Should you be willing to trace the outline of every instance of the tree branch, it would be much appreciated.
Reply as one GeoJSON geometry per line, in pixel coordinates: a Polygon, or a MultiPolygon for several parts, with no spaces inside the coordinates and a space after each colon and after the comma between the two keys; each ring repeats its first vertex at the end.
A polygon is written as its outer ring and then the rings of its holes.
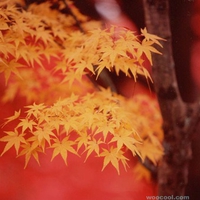
{"type": "Polygon", "coordinates": [[[160,49],[163,55],[153,55],[153,76],[155,89],[158,99],[163,119],[163,128],[165,137],[164,138],[163,145],[165,150],[165,154],[158,168],[158,194],[162,196],[166,195],[184,195],[185,187],[187,183],[188,169],[188,164],[191,157],[191,136],[199,119],[199,103],[189,104],[183,102],[178,87],[175,72],[175,66],[172,54],[172,46],[171,42],[172,38],[171,33],[169,17],[169,0],[143,0],[143,4],[145,16],[145,20],[148,31],[149,32],[167,40],[168,41],[163,42],[163,49],[160,49]]]}

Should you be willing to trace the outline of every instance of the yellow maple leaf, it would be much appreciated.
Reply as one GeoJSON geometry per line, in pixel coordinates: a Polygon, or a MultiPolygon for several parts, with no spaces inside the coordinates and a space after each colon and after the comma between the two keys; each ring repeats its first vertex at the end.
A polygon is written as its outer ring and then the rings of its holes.
{"type": "MultiPolygon", "coordinates": [[[[136,66],[136,73],[142,75],[146,78],[148,84],[149,79],[153,84],[153,79],[152,79],[150,74],[148,70],[145,68],[140,66],[136,66]]],[[[134,73],[132,69],[131,67],[130,70],[132,73],[133,75],[134,73]]]]}
{"type": "Polygon", "coordinates": [[[96,140],[95,138],[91,138],[93,139],[87,143],[88,146],[86,148],[84,152],[87,151],[87,153],[85,161],[86,161],[92,152],[95,152],[99,157],[99,153],[100,149],[99,145],[103,143],[101,140],[101,139],[96,140]]]}
{"type": "MultiPolygon", "coordinates": [[[[71,87],[73,83],[77,82],[76,81],[80,83],[82,82],[82,78],[85,73],[86,75],[86,72],[80,73],[75,73],[77,72],[73,69],[70,69],[70,70],[64,73],[63,75],[65,75],[65,76],[62,81],[61,83],[68,83],[69,87],[71,87]]],[[[82,65],[81,63],[80,65],[82,65]]]]}
{"type": "Polygon", "coordinates": [[[14,120],[18,118],[19,118],[20,114],[21,114],[21,110],[17,111],[16,112],[15,110],[14,115],[10,116],[11,117],[6,118],[6,122],[4,122],[2,126],[4,127],[5,125],[14,120]]]}
{"type": "Polygon", "coordinates": [[[44,104],[45,103],[37,104],[34,102],[33,105],[27,106],[24,107],[29,109],[26,111],[28,117],[33,116],[36,118],[42,114],[42,110],[46,107],[44,104]]]}
{"type": "Polygon", "coordinates": [[[24,137],[24,136],[23,132],[22,134],[19,134],[17,130],[15,128],[15,131],[5,131],[5,132],[7,135],[1,138],[0,137],[0,141],[7,142],[6,146],[4,148],[3,153],[2,151],[1,156],[6,152],[12,147],[14,146],[16,151],[17,156],[19,151],[20,145],[22,143],[26,143],[26,141],[24,137]]]}
{"type": "Polygon", "coordinates": [[[116,61],[114,68],[117,75],[119,76],[120,71],[125,72],[123,73],[127,76],[131,76],[129,74],[131,70],[133,76],[136,81],[137,77],[137,69],[134,64],[134,60],[129,58],[119,57],[121,58],[117,58],[116,61]],[[134,74],[133,72],[134,69],[134,74]]]}
{"type": "Polygon", "coordinates": [[[15,45],[10,43],[6,41],[3,40],[5,39],[3,36],[2,41],[0,41],[0,48],[1,58],[1,62],[4,62],[2,61],[6,62],[5,60],[9,58],[9,54],[12,55],[14,55],[15,51],[15,45]]]}
{"type": "Polygon", "coordinates": [[[36,127],[36,131],[33,132],[33,136],[34,134],[37,138],[40,145],[43,141],[47,141],[50,146],[52,137],[55,138],[56,136],[53,132],[51,128],[52,127],[44,126],[46,127],[41,128],[43,127],[36,127]]]}
{"type": "Polygon", "coordinates": [[[38,143],[36,142],[31,143],[27,142],[25,143],[27,144],[22,144],[21,147],[22,147],[22,151],[19,153],[18,157],[24,155],[25,155],[25,164],[24,168],[26,168],[31,157],[32,155],[33,157],[37,162],[40,165],[38,153],[41,152],[43,152],[39,146],[38,148],[38,143]]]}
{"type": "Polygon", "coordinates": [[[52,36],[52,32],[50,30],[46,30],[45,27],[45,26],[42,27],[38,27],[36,30],[36,34],[37,32],[35,40],[37,42],[39,40],[43,42],[44,42],[45,45],[48,45],[50,43],[52,46],[55,42],[54,43],[54,38],[52,36]]]}
{"type": "Polygon", "coordinates": [[[104,69],[105,68],[109,70],[110,72],[112,68],[110,62],[109,63],[109,58],[104,58],[104,59],[99,61],[97,64],[97,65],[96,69],[95,69],[97,73],[96,78],[97,80],[99,76],[104,69]]]}
{"type": "Polygon", "coordinates": [[[19,68],[23,67],[23,65],[15,61],[14,59],[8,62],[7,61],[3,61],[0,57],[0,72],[4,72],[5,80],[7,86],[8,80],[10,78],[11,74],[12,73],[16,75],[21,79],[22,79],[22,78],[18,69],[19,68]]]}
{"type": "Polygon", "coordinates": [[[105,123],[101,121],[100,120],[98,124],[97,122],[97,130],[95,131],[95,135],[97,134],[101,134],[103,137],[103,141],[105,142],[107,137],[108,137],[109,134],[114,134],[115,130],[115,124],[113,123],[105,123]]]}
{"type": "Polygon", "coordinates": [[[145,37],[145,40],[149,41],[153,41],[153,43],[157,44],[162,47],[162,45],[159,41],[159,40],[166,41],[166,40],[156,35],[148,33],[146,28],[142,29],[141,30],[142,35],[141,33],[141,35],[145,37]]]}
{"type": "Polygon", "coordinates": [[[83,132],[79,133],[79,135],[77,139],[74,141],[77,142],[77,150],[79,150],[84,144],[84,147],[87,147],[88,142],[91,141],[91,137],[88,133],[87,131],[81,131],[83,132]]]}
{"type": "Polygon", "coordinates": [[[127,166],[127,162],[125,161],[129,160],[124,156],[122,151],[118,151],[118,149],[113,147],[112,145],[109,150],[103,148],[103,152],[100,155],[100,157],[104,157],[104,159],[102,171],[103,171],[108,164],[111,163],[117,171],[118,173],[119,174],[120,174],[119,163],[119,161],[122,161],[124,166],[127,166]]]}
{"type": "Polygon", "coordinates": [[[157,165],[158,162],[162,157],[164,153],[163,152],[163,148],[161,144],[161,143],[157,145],[154,145],[147,139],[143,141],[142,144],[136,144],[136,147],[139,152],[140,152],[141,156],[141,157],[144,161],[145,158],[147,158],[152,161],[154,165],[157,165]]]}
{"type": "Polygon", "coordinates": [[[76,155],[78,155],[76,150],[73,147],[73,145],[76,143],[73,141],[69,140],[69,137],[65,137],[61,142],[59,139],[54,139],[54,142],[51,147],[52,148],[54,149],[53,152],[52,156],[51,161],[58,155],[60,154],[64,161],[67,166],[67,160],[68,152],[70,152],[76,155]]]}
{"type": "Polygon", "coordinates": [[[129,58],[128,57],[126,53],[126,49],[121,48],[123,47],[123,42],[121,43],[116,43],[112,46],[114,47],[105,45],[103,49],[102,47],[101,51],[103,52],[103,54],[101,58],[102,61],[105,57],[109,57],[110,63],[111,61],[111,65],[113,68],[116,57],[118,57],[120,55],[124,57],[125,57],[129,58]],[[115,47],[115,44],[119,44],[117,45],[115,47]]]}
{"type": "Polygon", "coordinates": [[[85,126],[89,129],[96,125],[95,121],[96,122],[100,120],[100,119],[98,114],[94,112],[94,109],[89,107],[86,107],[85,109],[84,107],[85,113],[83,113],[81,117],[80,124],[82,127],[86,127],[85,126]]]}
{"type": "Polygon", "coordinates": [[[147,58],[152,66],[153,62],[152,61],[152,56],[151,52],[159,54],[163,54],[157,50],[157,49],[152,46],[154,43],[153,41],[149,41],[143,40],[141,44],[139,44],[135,47],[137,47],[137,57],[141,57],[144,54],[147,58]]]}
{"type": "Polygon", "coordinates": [[[28,48],[26,47],[28,46],[25,46],[27,49],[28,53],[28,60],[27,58],[28,63],[32,66],[34,66],[35,62],[36,63],[41,67],[43,67],[42,60],[42,52],[40,51],[41,47],[33,45],[29,45],[28,48]]]}
{"type": "Polygon", "coordinates": [[[37,123],[32,120],[30,120],[27,118],[23,119],[20,119],[21,122],[18,124],[16,128],[22,127],[22,133],[27,129],[28,129],[32,132],[34,124],[35,126],[36,124],[37,123]]]}
{"type": "Polygon", "coordinates": [[[124,128],[120,128],[118,132],[119,133],[116,133],[110,142],[110,143],[112,142],[116,142],[117,144],[117,148],[118,152],[123,146],[126,146],[132,153],[134,155],[138,154],[140,157],[140,153],[137,149],[136,144],[141,144],[141,141],[137,140],[134,138],[134,134],[138,134],[136,132],[132,132],[135,130],[128,130],[124,128]]]}
{"type": "MultiPolygon", "coordinates": [[[[49,45],[48,46],[40,49],[41,55],[45,57],[47,59],[48,63],[51,63],[52,58],[60,59],[59,58],[58,53],[59,49],[55,47],[53,47],[49,45]]],[[[56,71],[55,69],[54,71],[56,71]]]]}

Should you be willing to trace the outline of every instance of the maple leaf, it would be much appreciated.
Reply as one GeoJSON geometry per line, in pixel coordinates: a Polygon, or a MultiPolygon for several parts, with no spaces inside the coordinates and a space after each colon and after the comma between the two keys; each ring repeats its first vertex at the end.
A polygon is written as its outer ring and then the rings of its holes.
{"type": "Polygon", "coordinates": [[[28,117],[33,116],[36,118],[38,118],[38,116],[39,116],[43,113],[41,113],[44,108],[46,108],[46,106],[44,106],[44,103],[38,104],[37,105],[34,101],[33,105],[27,106],[24,107],[29,109],[27,110],[29,111],[26,111],[28,117]]]}
{"type": "Polygon", "coordinates": [[[6,118],[6,122],[3,123],[2,126],[3,127],[10,122],[18,118],[19,118],[20,114],[21,114],[21,110],[17,111],[16,112],[15,110],[14,115],[10,116],[11,117],[6,118]]]}
{"type": "Polygon", "coordinates": [[[67,160],[68,152],[70,152],[76,155],[78,155],[76,151],[73,147],[73,145],[76,143],[73,141],[69,140],[69,137],[65,137],[61,142],[59,139],[54,139],[54,144],[52,144],[51,148],[55,149],[53,151],[53,152],[52,156],[51,161],[58,155],[60,154],[64,161],[67,166],[67,160]]]}
{"type": "MultiPolygon", "coordinates": [[[[58,48],[49,46],[48,47],[44,48],[46,47],[40,49],[41,55],[45,57],[47,59],[48,63],[51,63],[51,59],[54,58],[55,58],[59,59],[58,52],[58,48]]],[[[54,71],[56,71],[55,69],[54,71]]]]}
{"type": "Polygon", "coordinates": [[[125,51],[122,47],[123,43],[117,43],[120,44],[115,46],[114,44],[114,47],[108,46],[106,46],[102,49],[100,50],[104,53],[103,54],[101,58],[102,61],[105,57],[109,57],[110,63],[111,61],[111,66],[114,66],[114,63],[117,56],[120,55],[124,57],[128,57],[126,53],[126,48],[125,51]]]}
{"type": "Polygon", "coordinates": [[[108,133],[113,134],[114,134],[115,130],[115,124],[113,123],[105,124],[107,123],[98,123],[97,126],[98,127],[96,131],[95,130],[95,135],[99,133],[103,135],[103,140],[105,143],[107,136],[110,134],[108,133]]]}
{"type": "Polygon", "coordinates": [[[21,143],[26,143],[26,141],[24,137],[24,134],[23,133],[21,134],[18,133],[16,129],[15,131],[5,131],[5,132],[7,135],[1,138],[0,137],[0,141],[7,142],[6,146],[4,148],[3,153],[2,151],[1,156],[6,152],[13,146],[15,147],[16,153],[18,156],[18,153],[20,146],[21,143]]]}
{"type": "Polygon", "coordinates": [[[36,37],[36,43],[38,40],[42,40],[40,41],[44,42],[45,45],[48,45],[49,42],[52,46],[55,42],[54,43],[54,38],[52,36],[52,32],[50,30],[46,30],[44,26],[42,27],[38,27],[36,30],[36,34],[37,32],[36,37]]]}
{"type": "MultiPolygon", "coordinates": [[[[12,26],[12,32],[8,33],[10,37],[10,40],[14,40],[13,41],[16,45],[17,48],[19,45],[19,41],[20,41],[22,45],[26,46],[26,37],[29,33],[32,37],[34,35],[34,31],[27,23],[23,16],[18,13],[18,18],[15,17],[15,22],[12,26]],[[15,43],[15,36],[17,41],[15,43]]],[[[22,12],[24,12],[23,10],[22,12]]]]}
{"type": "Polygon", "coordinates": [[[95,138],[91,138],[93,139],[87,143],[88,146],[86,148],[84,152],[87,151],[87,154],[85,160],[86,161],[93,151],[94,152],[99,156],[99,153],[100,149],[99,145],[103,143],[101,140],[101,139],[96,140],[95,138]]]}
{"type": "MultiPolygon", "coordinates": [[[[77,46],[77,44],[80,44],[83,40],[85,36],[81,31],[74,31],[68,35],[67,40],[67,41],[72,48],[73,46],[73,48],[77,46]]],[[[78,48],[75,49],[80,51],[76,52],[78,53],[82,51],[82,47],[78,48]]],[[[77,56],[70,56],[70,57],[74,58],[73,57],[75,58],[77,56]]],[[[73,53],[72,55],[74,55],[73,53]]]]}
{"type": "Polygon", "coordinates": [[[14,45],[9,43],[10,42],[4,41],[4,37],[1,42],[0,40],[0,52],[3,56],[2,55],[3,59],[1,57],[1,62],[5,61],[4,62],[6,61],[4,60],[9,58],[9,54],[12,55],[14,55],[15,51],[15,47],[14,45]]]}
{"type": "Polygon", "coordinates": [[[59,27],[58,23],[56,26],[53,26],[51,27],[53,35],[55,38],[59,38],[61,41],[65,41],[67,38],[66,31],[62,29],[64,28],[60,25],[59,27]]]}
{"type": "Polygon", "coordinates": [[[25,45],[26,47],[26,41],[25,41],[23,36],[19,35],[19,33],[10,33],[12,34],[7,37],[11,37],[7,39],[8,43],[10,39],[11,44],[13,41],[15,46],[16,59],[20,58],[19,57],[18,50],[18,48],[20,45],[24,47],[25,45]]]}
{"type": "MultiPolygon", "coordinates": [[[[110,88],[106,88],[100,87],[100,92],[97,93],[98,97],[99,98],[109,100],[107,101],[118,103],[119,101],[118,97],[120,96],[116,96],[116,94],[110,91],[112,90],[110,88]]],[[[109,104],[108,106],[110,106],[109,104]]]]}
{"type": "Polygon", "coordinates": [[[58,61],[57,60],[56,65],[53,70],[55,72],[60,71],[64,74],[67,70],[68,69],[66,60],[63,59],[58,61]]]}
{"type": "Polygon", "coordinates": [[[56,105],[59,104],[61,106],[66,106],[71,110],[75,109],[73,107],[75,102],[76,103],[79,99],[79,95],[77,95],[73,93],[70,93],[72,94],[68,97],[70,98],[61,99],[57,101],[56,105]]]}
{"type": "Polygon", "coordinates": [[[84,112],[81,117],[80,124],[81,125],[84,127],[85,126],[89,128],[87,129],[89,129],[96,125],[96,123],[94,123],[100,120],[100,116],[98,115],[99,114],[94,112],[94,108],[93,107],[89,108],[91,107],[86,107],[83,112],[84,112]]]}
{"type": "Polygon", "coordinates": [[[22,58],[27,62],[25,63],[29,63],[29,53],[28,46],[20,45],[17,47],[17,50],[15,54],[15,55],[16,60],[20,60],[18,59],[22,58]]]}
{"type": "Polygon", "coordinates": [[[131,131],[133,130],[128,130],[124,128],[120,128],[118,134],[115,134],[111,141],[110,140],[110,144],[112,142],[117,142],[117,147],[118,151],[124,146],[126,146],[130,151],[131,149],[131,151],[134,156],[137,152],[138,155],[140,155],[139,151],[137,149],[136,144],[141,144],[141,142],[137,140],[133,137],[133,134],[137,134],[131,131]]]}
{"type": "Polygon", "coordinates": [[[33,142],[33,143],[26,142],[26,144],[22,144],[21,147],[22,147],[22,151],[19,153],[18,157],[24,155],[25,155],[25,164],[24,168],[26,168],[31,157],[32,155],[36,161],[40,165],[38,153],[43,151],[40,149],[42,148],[38,147],[38,143],[36,142],[37,143],[33,142]]]}
{"type": "Polygon", "coordinates": [[[8,62],[4,61],[0,58],[0,72],[4,72],[5,79],[6,81],[6,86],[8,82],[8,80],[10,77],[11,73],[13,73],[18,76],[18,77],[22,79],[22,78],[19,71],[18,72],[18,68],[23,67],[23,65],[15,61],[14,59],[8,62]]]}
{"type": "Polygon", "coordinates": [[[70,70],[64,73],[63,75],[65,75],[65,76],[61,83],[63,83],[67,82],[69,85],[70,88],[72,85],[75,81],[82,82],[82,77],[85,73],[82,74],[78,73],[75,72],[74,69],[70,69],[70,70]]]}
{"type": "MultiPolygon", "coordinates": [[[[146,68],[142,67],[138,66],[140,67],[136,67],[136,73],[141,75],[145,76],[145,77],[147,81],[150,80],[153,84],[153,78],[152,80],[151,76],[146,68]]],[[[132,69],[129,70],[133,73],[132,74],[134,73],[132,69]]]]}
{"type": "Polygon", "coordinates": [[[31,133],[33,129],[33,125],[34,126],[37,124],[32,120],[30,120],[27,118],[23,119],[20,119],[21,122],[18,124],[16,128],[22,127],[22,134],[26,129],[30,129],[31,133]]]}
{"type": "Polygon", "coordinates": [[[85,148],[86,147],[87,147],[88,142],[91,141],[91,136],[86,132],[88,131],[82,131],[79,135],[79,137],[74,141],[78,143],[77,146],[77,152],[82,146],[83,144],[85,148]]]}
{"type": "Polygon", "coordinates": [[[36,131],[33,132],[33,136],[34,134],[37,138],[40,145],[43,141],[44,140],[46,140],[50,146],[51,142],[50,143],[51,139],[51,136],[56,137],[56,136],[53,132],[51,128],[47,126],[46,126],[42,128],[40,127],[36,127],[36,131]]]}
{"type": "Polygon", "coordinates": [[[99,61],[97,64],[97,66],[95,70],[97,71],[96,79],[98,79],[98,78],[100,74],[104,69],[105,68],[106,68],[110,71],[111,71],[111,67],[109,61],[109,59],[108,58],[104,58],[104,59],[99,61]]]}
{"type": "Polygon", "coordinates": [[[142,142],[142,146],[140,143],[140,145],[136,145],[138,150],[140,153],[142,159],[143,161],[146,157],[153,162],[153,163],[155,166],[163,155],[163,149],[160,143],[159,147],[154,145],[147,139],[142,142]]]}
{"type": "Polygon", "coordinates": [[[46,120],[44,117],[44,121],[45,121],[49,124],[47,126],[51,127],[52,130],[56,130],[58,134],[60,131],[59,130],[62,124],[63,126],[65,123],[60,116],[48,116],[46,120]]]}
{"type": "Polygon", "coordinates": [[[84,71],[86,69],[87,69],[94,74],[95,74],[94,69],[94,67],[90,61],[81,60],[80,63],[77,64],[76,67],[77,68],[76,71],[77,74],[83,74],[81,75],[85,74],[84,71]]]}
{"type": "Polygon", "coordinates": [[[142,35],[141,33],[141,35],[145,37],[145,40],[150,41],[150,40],[154,42],[152,43],[155,43],[162,47],[162,45],[159,41],[159,40],[166,41],[166,40],[153,34],[148,33],[146,28],[142,29],[141,30],[142,35]]]}
{"type": "Polygon", "coordinates": [[[140,41],[138,38],[138,34],[137,36],[136,33],[132,31],[126,29],[125,32],[125,34],[118,39],[118,43],[119,42],[124,44],[120,44],[123,45],[123,48],[126,49],[127,52],[132,52],[132,56],[130,57],[134,57],[135,49],[135,45],[141,42],[140,41]]]}
{"type": "Polygon", "coordinates": [[[134,77],[137,77],[137,69],[135,69],[134,60],[129,58],[117,58],[116,61],[114,68],[117,75],[119,76],[119,72],[121,71],[125,73],[124,74],[127,76],[129,76],[129,71],[131,71],[134,78],[135,78],[136,81],[136,78],[134,77]],[[132,72],[134,70],[135,73],[132,72]]]}
{"type": "Polygon", "coordinates": [[[119,165],[119,161],[122,160],[124,164],[125,167],[127,164],[126,160],[127,161],[128,160],[124,155],[123,157],[123,153],[122,151],[118,151],[118,149],[113,147],[112,145],[109,150],[103,148],[103,152],[98,156],[103,157],[104,157],[104,159],[102,171],[103,171],[108,164],[111,163],[117,171],[118,173],[119,174],[120,174],[119,165]]]}
{"type": "Polygon", "coordinates": [[[64,130],[65,130],[67,134],[72,131],[76,131],[78,132],[79,130],[85,128],[81,126],[80,127],[79,117],[78,117],[74,115],[70,116],[69,114],[69,116],[65,118],[65,120],[63,124],[64,124],[64,130]]]}
{"type": "Polygon", "coordinates": [[[135,47],[137,47],[137,56],[140,57],[143,55],[143,52],[149,61],[151,65],[153,64],[152,60],[152,56],[151,52],[153,52],[159,54],[163,54],[157,50],[157,49],[152,46],[154,43],[153,41],[149,41],[143,40],[141,44],[139,44],[135,47]]]}
{"type": "Polygon", "coordinates": [[[28,61],[28,63],[32,66],[34,66],[35,63],[39,64],[39,66],[43,67],[43,65],[41,61],[42,59],[42,55],[40,51],[41,47],[32,45],[29,45],[27,49],[28,55],[28,57],[26,61],[28,61]]]}
{"type": "Polygon", "coordinates": [[[126,162],[130,160],[128,158],[124,156],[125,151],[121,151],[123,150],[119,151],[118,150],[118,154],[119,162],[120,160],[125,170],[127,171],[127,167],[129,167],[128,162],[126,162]]]}

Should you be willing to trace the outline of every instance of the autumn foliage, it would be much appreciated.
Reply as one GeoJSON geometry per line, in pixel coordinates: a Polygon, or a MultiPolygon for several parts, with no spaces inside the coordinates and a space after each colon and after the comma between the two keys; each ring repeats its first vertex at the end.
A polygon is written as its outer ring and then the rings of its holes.
{"type": "Polygon", "coordinates": [[[2,131],[0,141],[6,143],[1,156],[14,147],[16,155],[25,157],[25,168],[32,157],[40,164],[40,155],[50,148],[52,152],[51,161],[57,156],[61,156],[64,162],[68,164],[68,154],[73,154],[79,156],[84,156],[86,163],[89,156],[103,157],[102,170],[110,164],[120,173],[120,166],[127,168],[129,161],[126,152],[131,152],[133,156],[138,156],[143,161],[149,159],[155,166],[164,153],[161,143],[163,135],[161,127],[162,121],[156,101],[152,101],[147,95],[137,94],[133,98],[129,99],[113,92],[108,88],[103,88],[94,83],[95,79],[100,79],[103,71],[114,72],[119,76],[121,72],[137,81],[138,76],[144,76],[147,81],[152,81],[149,73],[144,66],[144,56],[152,64],[151,54],[156,53],[160,54],[154,45],[163,46],[159,43],[160,38],[147,32],[146,28],[142,29],[140,36],[127,29],[113,26],[109,28],[103,27],[101,22],[92,20],[81,14],[70,1],[56,1],[56,10],[54,1],[48,1],[38,5],[33,3],[26,9],[22,6],[17,6],[11,0],[0,4],[0,71],[4,76],[6,88],[4,94],[1,99],[4,103],[12,101],[18,97],[22,97],[26,103],[25,107],[18,110],[11,116],[6,118],[2,126],[2,131]],[[67,7],[71,9],[69,13],[60,12],[67,7]],[[10,131],[8,125],[15,127],[10,131]]]}

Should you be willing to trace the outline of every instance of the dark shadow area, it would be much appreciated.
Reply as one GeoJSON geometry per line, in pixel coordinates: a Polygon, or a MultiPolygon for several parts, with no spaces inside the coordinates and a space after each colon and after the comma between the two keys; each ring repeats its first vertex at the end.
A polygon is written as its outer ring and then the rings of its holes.
{"type": "Polygon", "coordinates": [[[195,96],[196,90],[195,85],[191,77],[190,65],[190,61],[191,49],[192,45],[195,40],[194,36],[191,29],[190,22],[192,14],[192,9],[193,1],[189,1],[181,0],[178,1],[170,0],[170,19],[172,35],[172,39],[173,57],[175,62],[175,66],[178,84],[179,86],[180,92],[184,101],[189,102],[193,101],[194,100],[196,95],[195,96]]]}

